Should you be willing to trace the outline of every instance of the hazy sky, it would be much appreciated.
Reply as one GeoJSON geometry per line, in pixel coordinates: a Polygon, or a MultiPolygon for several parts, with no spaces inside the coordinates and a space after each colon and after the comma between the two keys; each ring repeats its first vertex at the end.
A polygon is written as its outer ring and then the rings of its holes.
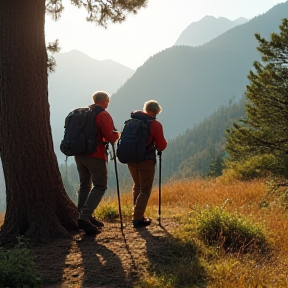
{"type": "Polygon", "coordinates": [[[65,9],[60,20],[56,22],[52,20],[48,15],[46,19],[46,40],[47,42],[59,39],[61,48],[61,52],[65,52],[76,49],[84,53],[97,60],[102,60],[111,59],[128,67],[135,69],[140,66],[151,56],[173,45],[184,29],[193,22],[196,22],[206,16],[225,17],[232,20],[242,17],[250,19],[266,12],[275,5],[287,1],[271,0],[149,0],[147,8],[143,8],[135,15],[128,15],[127,20],[121,24],[112,24],[106,29],[101,27],[97,27],[94,23],[90,23],[85,20],[86,14],[84,10],[71,5],[69,0],[63,0],[65,9]]]}

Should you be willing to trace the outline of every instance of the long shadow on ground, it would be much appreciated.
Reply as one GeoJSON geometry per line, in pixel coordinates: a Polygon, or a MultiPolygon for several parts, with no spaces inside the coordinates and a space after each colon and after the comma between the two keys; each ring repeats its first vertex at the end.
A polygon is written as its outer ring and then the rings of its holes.
{"type": "MultiPolygon", "coordinates": [[[[82,266],[84,269],[84,275],[83,280],[82,287],[92,287],[91,284],[96,285],[108,287],[127,288],[132,288],[132,284],[125,272],[120,259],[114,252],[98,242],[95,238],[91,237],[85,237],[78,243],[81,253],[83,262],[82,266]]],[[[123,246],[123,252],[125,249],[123,246]]],[[[114,244],[117,246],[117,243],[114,244]]]]}
{"type": "Polygon", "coordinates": [[[173,283],[173,287],[207,287],[206,278],[206,274],[204,269],[201,265],[198,258],[196,245],[192,243],[185,244],[179,240],[175,239],[172,235],[167,232],[163,226],[159,226],[164,230],[166,237],[160,236],[155,236],[151,234],[148,228],[142,228],[138,229],[139,235],[146,241],[147,255],[150,262],[149,270],[157,275],[161,280],[161,277],[165,283],[173,283]]]}
{"type": "Polygon", "coordinates": [[[72,241],[67,239],[60,239],[62,240],[57,240],[46,243],[36,245],[32,249],[33,258],[37,267],[38,271],[41,271],[40,276],[43,282],[48,285],[61,282],[63,277],[63,270],[65,266],[66,259],[70,249],[72,241]]]}

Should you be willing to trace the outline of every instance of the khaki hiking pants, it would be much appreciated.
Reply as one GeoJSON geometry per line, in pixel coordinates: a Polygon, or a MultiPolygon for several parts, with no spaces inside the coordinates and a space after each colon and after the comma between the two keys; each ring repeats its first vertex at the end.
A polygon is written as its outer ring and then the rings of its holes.
{"type": "Polygon", "coordinates": [[[94,157],[86,156],[75,156],[75,160],[77,168],[79,175],[80,182],[78,190],[78,203],[79,219],[86,220],[90,220],[92,214],[97,207],[101,200],[107,188],[107,167],[104,159],[94,157]]]}
{"type": "Polygon", "coordinates": [[[152,189],[154,179],[155,169],[155,160],[145,160],[138,164],[134,163],[129,163],[128,166],[130,172],[133,180],[132,194],[133,206],[134,204],[133,213],[133,220],[137,221],[143,219],[144,215],[148,202],[152,189]]]}

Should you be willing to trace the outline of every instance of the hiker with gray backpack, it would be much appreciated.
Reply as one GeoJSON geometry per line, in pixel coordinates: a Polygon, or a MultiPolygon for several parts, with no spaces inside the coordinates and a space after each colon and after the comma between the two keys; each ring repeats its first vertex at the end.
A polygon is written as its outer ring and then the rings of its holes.
{"type": "Polygon", "coordinates": [[[69,113],[65,120],[65,131],[64,136],[59,149],[67,156],[75,156],[75,160],[77,167],[80,182],[78,190],[78,212],[79,210],[78,225],[79,229],[84,231],[88,235],[95,235],[100,233],[104,224],[93,217],[92,214],[100,202],[107,188],[107,155],[106,150],[108,143],[114,144],[119,137],[119,133],[115,129],[112,118],[109,113],[105,110],[108,106],[109,101],[109,97],[107,93],[102,91],[98,91],[92,95],[94,104],[86,108],[79,108],[69,113]]]}
{"type": "Polygon", "coordinates": [[[133,180],[132,194],[133,208],[132,223],[135,228],[140,227],[151,225],[151,219],[146,217],[144,215],[152,189],[154,179],[156,159],[156,150],[158,150],[158,156],[161,156],[161,152],[167,147],[167,142],[164,136],[162,124],[156,120],[156,116],[162,111],[161,107],[157,101],[153,100],[150,100],[144,103],[143,111],[133,111],[131,114],[131,119],[126,121],[120,138],[117,143],[117,151],[116,153],[119,161],[128,165],[129,170],[133,180]]]}

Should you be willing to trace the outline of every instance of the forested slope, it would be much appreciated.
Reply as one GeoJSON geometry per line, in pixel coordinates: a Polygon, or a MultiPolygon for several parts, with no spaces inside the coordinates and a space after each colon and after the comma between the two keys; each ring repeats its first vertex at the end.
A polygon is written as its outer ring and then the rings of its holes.
{"type": "Polygon", "coordinates": [[[144,65],[137,69],[131,78],[112,96],[108,111],[113,115],[117,128],[121,129],[123,123],[129,116],[132,110],[142,109],[144,102],[150,99],[157,99],[163,108],[163,112],[158,117],[163,124],[166,136],[170,139],[199,123],[216,111],[222,105],[228,104],[231,99],[239,99],[244,94],[248,81],[247,76],[255,60],[260,60],[260,53],[256,50],[257,42],[254,35],[259,32],[263,37],[269,37],[270,33],[279,31],[280,20],[287,16],[288,2],[274,6],[268,12],[230,30],[211,41],[199,47],[175,46],[167,49],[149,58],[144,65]]]}

